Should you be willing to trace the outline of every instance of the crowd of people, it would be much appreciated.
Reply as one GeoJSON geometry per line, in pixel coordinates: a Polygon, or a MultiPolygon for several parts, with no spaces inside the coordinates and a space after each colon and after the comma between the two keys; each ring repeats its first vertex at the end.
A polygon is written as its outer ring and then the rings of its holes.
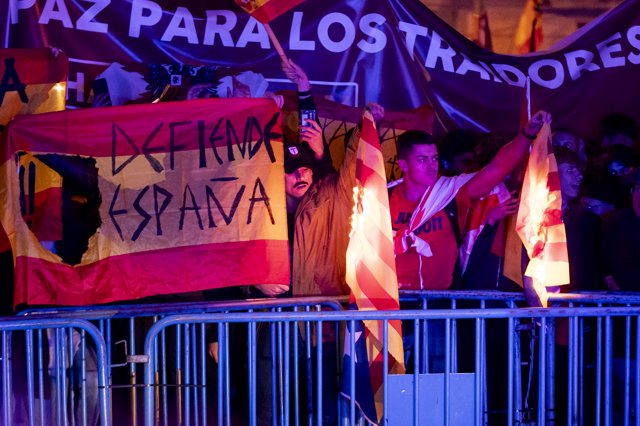
{"type": "MultiPolygon", "coordinates": [[[[533,141],[545,123],[553,125],[551,115],[540,110],[531,117],[514,138],[508,141],[491,134],[480,135],[468,130],[455,130],[439,137],[417,130],[406,131],[397,138],[397,163],[403,177],[389,187],[391,225],[394,232],[396,268],[400,290],[485,290],[522,291],[521,287],[502,275],[507,218],[516,213],[526,157],[533,141]],[[473,246],[464,245],[465,237],[471,230],[471,218],[482,210],[482,231],[475,237],[473,246]],[[497,188],[503,195],[497,204],[484,204],[485,197],[497,188]]],[[[637,122],[624,115],[615,113],[603,118],[600,138],[584,141],[575,129],[553,129],[552,149],[557,161],[562,199],[562,219],[566,228],[570,275],[566,291],[638,291],[640,284],[640,251],[636,248],[640,237],[640,142],[637,122]]],[[[335,170],[319,119],[300,119],[298,135],[284,135],[284,174],[291,274],[290,285],[261,285],[245,289],[225,289],[203,292],[206,300],[253,297],[322,296],[347,296],[345,253],[348,245],[355,181],[356,150],[359,139],[358,126],[347,136],[346,153],[341,167],[335,170]]],[[[299,111],[316,111],[311,85],[304,70],[291,60],[283,63],[284,74],[296,85],[299,111]]],[[[437,350],[443,337],[442,325],[434,321],[429,328],[429,344],[433,349],[430,361],[433,371],[443,371],[444,354],[437,350]]],[[[261,345],[258,362],[258,373],[265,385],[270,383],[271,350],[268,345],[261,345]]],[[[327,354],[335,350],[338,336],[329,328],[322,333],[327,354]]],[[[384,106],[373,103],[367,106],[376,122],[384,118],[384,106]]],[[[270,385],[262,389],[261,412],[269,412],[270,385]]],[[[210,355],[217,358],[216,336],[210,336],[210,355]]],[[[236,96],[249,96],[250,90],[235,90],[243,85],[232,83],[236,96]]],[[[271,341],[267,328],[257,333],[262,342],[271,341]]],[[[337,366],[325,365],[325,373],[329,381],[337,366]]],[[[211,96],[212,91],[200,90],[191,97],[211,96]]],[[[107,106],[102,93],[96,100],[96,106],[107,106]]],[[[328,423],[333,425],[335,413],[327,408],[328,423]]],[[[271,424],[270,416],[261,416],[259,424],[271,424]]],[[[282,107],[282,97],[269,94],[278,105],[282,107]]],[[[405,335],[411,337],[413,329],[406,324],[405,335]]],[[[411,352],[411,340],[405,340],[407,353],[411,352]]],[[[69,195],[71,209],[78,199],[69,195]]]]}

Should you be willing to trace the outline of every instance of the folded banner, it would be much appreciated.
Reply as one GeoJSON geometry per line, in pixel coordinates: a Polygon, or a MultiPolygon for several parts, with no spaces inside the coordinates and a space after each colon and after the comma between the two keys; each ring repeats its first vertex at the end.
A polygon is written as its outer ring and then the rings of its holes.
{"type": "Polygon", "coordinates": [[[61,112],[16,118],[7,128],[8,144],[0,159],[0,219],[10,239],[15,258],[15,303],[80,305],[247,284],[289,284],[289,269],[280,121],[280,113],[273,101],[264,99],[202,100],[61,112]],[[23,220],[20,208],[21,189],[16,153],[29,152],[63,176],[63,239],[45,244],[54,248],[48,251],[23,220]]]}
{"type": "MultiPolygon", "coordinates": [[[[60,51],[47,48],[35,48],[33,49],[0,49],[0,137],[3,128],[13,116],[24,114],[34,114],[46,112],[63,110],[65,106],[65,101],[68,61],[66,55],[60,51]]],[[[30,218],[35,222],[35,227],[41,231],[58,235],[60,230],[60,220],[59,207],[61,203],[61,191],[53,189],[59,184],[59,176],[51,175],[53,182],[47,182],[41,178],[38,182],[37,188],[30,192],[32,204],[27,205],[28,199],[23,204],[23,208],[33,211],[43,211],[42,207],[34,210],[35,202],[41,207],[47,204],[47,209],[51,215],[30,218]],[[46,187],[52,190],[40,191],[46,187]],[[47,220],[46,224],[40,220],[47,220]]],[[[11,246],[3,229],[0,225],[0,252],[8,251],[11,246]]]]}

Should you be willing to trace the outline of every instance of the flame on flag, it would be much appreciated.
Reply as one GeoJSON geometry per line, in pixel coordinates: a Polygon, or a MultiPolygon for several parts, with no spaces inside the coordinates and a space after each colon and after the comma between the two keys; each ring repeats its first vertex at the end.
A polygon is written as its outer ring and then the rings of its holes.
{"type": "MultiPolygon", "coordinates": [[[[557,165],[554,154],[549,150],[551,133],[550,124],[545,123],[533,144],[527,167],[523,184],[516,225],[516,230],[526,249],[530,259],[525,275],[533,278],[535,288],[544,291],[545,287],[565,285],[569,283],[569,267],[567,250],[566,231],[561,215],[562,202],[557,165]]],[[[543,293],[541,300],[546,300],[543,293]]]]}
{"type": "MultiPolygon", "coordinates": [[[[356,172],[358,187],[354,188],[354,210],[352,218],[352,227],[347,253],[346,281],[351,290],[351,300],[355,302],[359,310],[399,310],[399,302],[397,278],[395,267],[392,232],[384,163],[376,127],[370,112],[366,111],[363,117],[359,144],[357,149],[356,172]]],[[[383,344],[383,321],[365,321],[366,343],[371,382],[376,408],[376,414],[379,419],[382,412],[383,390],[382,386],[384,349],[383,344]]],[[[400,321],[389,321],[388,326],[388,338],[389,372],[400,374],[404,372],[404,357],[400,321]]]]}

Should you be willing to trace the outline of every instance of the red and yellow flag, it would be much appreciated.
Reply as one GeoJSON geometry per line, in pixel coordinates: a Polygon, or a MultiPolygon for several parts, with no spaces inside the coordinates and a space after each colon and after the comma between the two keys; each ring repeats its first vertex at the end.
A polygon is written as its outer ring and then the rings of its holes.
{"type": "Polygon", "coordinates": [[[514,41],[516,53],[521,54],[536,52],[543,41],[542,24],[542,0],[528,0],[520,18],[514,41]]]}
{"type": "Polygon", "coordinates": [[[0,220],[9,237],[15,258],[15,303],[83,305],[238,285],[289,284],[289,264],[283,172],[283,154],[279,110],[271,99],[204,99],[189,101],[89,109],[16,117],[7,128],[7,146],[0,159],[0,220]],[[62,253],[52,253],[42,245],[21,214],[17,154],[22,152],[43,155],[65,169],[65,194],[85,181],[96,182],[80,189],[78,199],[100,200],[95,211],[71,210],[63,213],[74,217],[69,226],[96,229],[85,240],[73,243],[87,246],[78,263],[67,261],[62,253]],[[76,176],[74,169],[80,158],[86,164],[76,176]]]}
{"type": "MultiPolygon", "coordinates": [[[[399,298],[393,246],[393,242],[384,164],[378,133],[371,115],[367,110],[362,120],[361,139],[357,148],[356,177],[359,185],[354,190],[354,212],[352,218],[352,228],[347,253],[346,281],[351,290],[351,299],[355,301],[359,310],[399,310],[399,298]]],[[[383,321],[365,321],[367,349],[372,385],[378,417],[381,415],[383,391],[382,387],[383,369],[383,321]]],[[[388,333],[389,372],[399,374],[404,372],[404,358],[401,325],[400,321],[389,321],[388,333]]]]}
{"type": "Polygon", "coordinates": [[[46,48],[38,49],[0,49],[0,125],[6,125],[13,116],[20,115],[65,110],[66,83],[68,70],[68,59],[63,52],[46,48]]]}
{"type": "MultiPolygon", "coordinates": [[[[0,49],[0,137],[2,133],[2,129],[15,115],[32,114],[64,110],[65,106],[66,84],[68,69],[68,59],[64,53],[58,50],[46,48],[36,49],[0,49]]],[[[33,204],[24,207],[31,208],[31,212],[37,215],[44,210],[40,208],[47,204],[51,213],[51,207],[57,204],[61,204],[61,193],[55,190],[45,192],[37,191],[31,193],[38,205],[33,204]]],[[[60,223],[54,223],[54,216],[48,216],[48,225],[36,226],[43,232],[53,231],[55,236],[60,229],[60,223]]],[[[9,250],[11,246],[4,230],[0,225],[0,252],[9,250]]],[[[38,188],[48,187],[53,188],[60,177],[50,174],[56,180],[48,183],[40,179],[38,188]]],[[[35,222],[45,218],[41,216],[35,222]]]]}
{"type": "Polygon", "coordinates": [[[304,1],[305,0],[235,0],[239,7],[240,7],[252,16],[257,20],[265,24],[286,12],[304,1]]]}
{"type": "Polygon", "coordinates": [[[20,204],[22,216],[28,227],[39,241],[56,241],[62,239],[62,177],[57,172],[29,153],[20,154],[18,177],[20,190],[20,204]]]}
{"type": "Polygon", "coordinates": [[[561,209],[562,203],[557,165],[554,154],[549,149],[550,145],[551,129],[547,122],[542,128],[533,144],[523,184],[516,225],[516,229],[526,249],[530,259],[525,275],[533,278],[535,286],[549,287],[570,284],[565,225],[562,221],[561,209]]]}

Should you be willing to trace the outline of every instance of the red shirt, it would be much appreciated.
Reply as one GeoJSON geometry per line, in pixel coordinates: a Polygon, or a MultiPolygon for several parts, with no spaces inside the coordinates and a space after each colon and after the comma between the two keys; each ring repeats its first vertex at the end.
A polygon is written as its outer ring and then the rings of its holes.
{"type": "MultiPolygon", "coordinates": [[[[441,290],[448,289],[452,282],[454,269],[458,254],[458,246],[455,233],[445,211],[441,210],[415,230],[414,234],[428,243],[434,256],[428,257],[419,255],[412,246],[403,254],[396,256],[396,267],[399,285],[399,289],[416,290],[441,290]]],[[[393,190],[390,199],[390,208],[392,223],[392,229],[395,231],[408,223],[419,201],[412,202],[406,199],[401,186],[393,190]]],[[[463,229],[464,219],[469,207],[469,198],[463,186],[458,193],[455,199],[457,204],[459,227],[463,229]]]]}

